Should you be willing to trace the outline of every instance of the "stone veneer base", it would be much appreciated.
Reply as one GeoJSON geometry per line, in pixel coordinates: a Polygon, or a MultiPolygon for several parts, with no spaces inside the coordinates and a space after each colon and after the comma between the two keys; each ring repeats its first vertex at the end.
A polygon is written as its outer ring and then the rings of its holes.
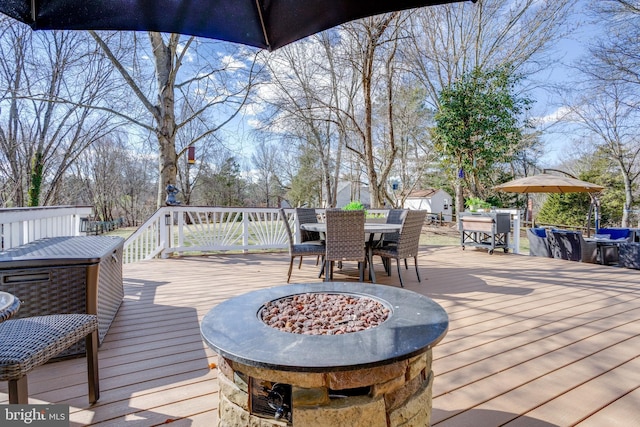
{"type": "Polygon", "coordinates": [[[220,357],[218,382],[220,386],[219,413],[219,427],[249,426],[254,427],[280,427],[285,426],[308,427],[342,426],[359,427],[430,427],[433,375],[431,370],[432,350],[428,349],[423,353],[408,359],[376,367],[343,371],[318,373],[281,371],[251,366],[220,357]],[[292,385],[292,423],[259,417],[250,413],[247,377],[292,385]],[[366,395],[334,398],[329,397],[329,390],[333,393],[367,386],[370,392],[366,395]]]}

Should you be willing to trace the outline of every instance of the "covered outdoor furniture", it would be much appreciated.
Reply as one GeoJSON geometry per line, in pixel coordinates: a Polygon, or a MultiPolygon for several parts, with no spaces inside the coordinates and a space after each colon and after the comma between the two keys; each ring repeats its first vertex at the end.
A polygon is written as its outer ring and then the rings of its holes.
{"type": "Polygon", "coordinates": [[[602,265],[619,264],[619,247],[621,243],[633,242],[634,236],[634,232],[629,228],[600,228],[594,238],[598,246],[599,258],[602,265]]]}
{"type": "Polygon", "coordinates": [[[287,235],[289,247],[290,264],[288,270],[287,283],[289,283],[292,272],[293,263],[295,257],[300,257],[300,262],[298,268],[300,268],[303,255],[304,256],[318,256],[323,257],[325,253],[325,246],[321,240],[313,241],[309,241],[302,243],[295,243],[295,241],[287,215],[284,209],[280,209],[280,215],[283,221],[287,235]]]}
{"type": "Polygon", "coordinates": [[[88,377],[89,401],[94,404],[99,398],[98,352],[98,320],[96,315],[86,314],[62,314],[58,315],[39,316],[15,319],[10,319],[0,323],[0,380],[9,382],[9,404],[28,404],[28,389],[27,374],[32,370],[60,354],[80,340],[85,337],[88,377]]]}
{"type": "Polygon", "coordinates": [[[326,249],[324,274],[325,272],[325,281],[333,280],[333,268],[336,261],[340,262],[345,261],[357,261],[360,275],[360,281],[364,282],[364,268],[367,257],[365,243],[363,239],[365,233],[364,229],[365,219],[364,211],[360,210],[347,211],[339,209],[327,209],[325,214],[326,216],[326,231],[325,241],[326,249]]]}
{"type": "Polygon", "coordinates": [[[618,266],[627,268],[636,269],[640,269],[640,243],[634,242],[626,242],[618,244],[618,251],[619,255],[618,266]]]}
{"type": "Polygon", "coordinates": [[[605,238],[613,240],[625,241],[632,242],[633,234],[630,228],[600,228],[597,232],[596,236],[606,236],[605,238]]]}
{"type": "Polygon", "coordinates": [[[597,246],[596,242],[586,242],[583,237],[581,232],[577,231],[554,230],[546,234],[549,241],[550,249],[553,258],[592,263],[597,263],[597,246]]]}
{"type": "Polygon", "coordinates": [[[549,245],[549,241],[547,238],[547,231],[543,228],[528,228],[527,231],[527,235],[529,242],[530,247],[529,252],[530,256],[548,257],[552,257],[549,245]]]}
{"type": "MultiPolygon", "coordinates": [[[[401,287],[404,287],[401,275],[400,263],[400,259],[405,259],[405,268],[407,268],[406,259],[411,257],[414,259],[415,269],[419,283],[421,280],[418,268],[417,259],[421,230],[425,220],[426,212],[417,210],[408,210],[402,224],[402,228],[399,234],[398,240],[396,244],[383,242],[383,246],[374,248],[372,252],[374,256],[378,255],[384,259],[396,259],[398,275],[401,287]]],[[[391,275],[390,263],[384,265],[388,275],[391,275]]]]}

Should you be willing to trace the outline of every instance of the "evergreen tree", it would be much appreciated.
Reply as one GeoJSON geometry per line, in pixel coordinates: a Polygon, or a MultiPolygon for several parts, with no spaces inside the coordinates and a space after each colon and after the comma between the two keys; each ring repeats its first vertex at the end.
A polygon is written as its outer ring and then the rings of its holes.
{"type": "Polygon", "coordinates": [[[484,198],[484,183],[496,163],[506,162],[515,151],[522,138],[522,130],[525,124],[519,118],[531,104],[530,99],[516,95],[516,86],[520,78],[513,74],[511,67],[506,66],[487,72],[477,68],[441,91],[439,109],[435,116],[436,126],[433,130],[436,150],[440,153],[444,169],[454,169],[458,174],[456,189],[456,206],[459,212],[463,210],[463,181],[473,197],[484,198]]]}

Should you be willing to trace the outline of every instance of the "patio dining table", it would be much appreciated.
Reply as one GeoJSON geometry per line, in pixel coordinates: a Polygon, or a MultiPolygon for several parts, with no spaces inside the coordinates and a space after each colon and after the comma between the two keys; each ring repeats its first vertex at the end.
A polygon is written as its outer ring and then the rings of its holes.
{"type": "MultiPolygon", "coordinates": [[[[365,222],[364,229],[364,236],[363,236],[367,252],[367,261],[370,265],[369,272],[370,279],[374,282],[376,281],[373,267],[372,250],[375,245],[380,241],[381,237],[377,239],[375,238],[376,234],[381,236],[387,233],[396,233],[400,231],[402,227],[402,224],[381,223],[365,222]]],[[[302,230],[318,232],[323,236],[326,232],[326,223],[304,223],[299,226],[302,230]]]]}
{"type": "Polygon", "coordinates": [[[0,322],[1,322],[10,318],[19,310],[20,304],[20,300],[13,295],[6,292],[0,291],[0,322]]]}

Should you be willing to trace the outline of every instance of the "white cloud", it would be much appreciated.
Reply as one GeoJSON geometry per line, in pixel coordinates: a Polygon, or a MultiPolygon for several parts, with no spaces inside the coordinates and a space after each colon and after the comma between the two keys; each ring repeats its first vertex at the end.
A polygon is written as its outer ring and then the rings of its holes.
{"type": "Polygon", "coordinates": [[[535,126],[543,126],[556,123],[560,121],[565,121],[570,118],[572,114],[571,110],[568,106],[563,106],[548,114],[544,116],[536,117],[532,118],[532,121],[535,126]]]}

